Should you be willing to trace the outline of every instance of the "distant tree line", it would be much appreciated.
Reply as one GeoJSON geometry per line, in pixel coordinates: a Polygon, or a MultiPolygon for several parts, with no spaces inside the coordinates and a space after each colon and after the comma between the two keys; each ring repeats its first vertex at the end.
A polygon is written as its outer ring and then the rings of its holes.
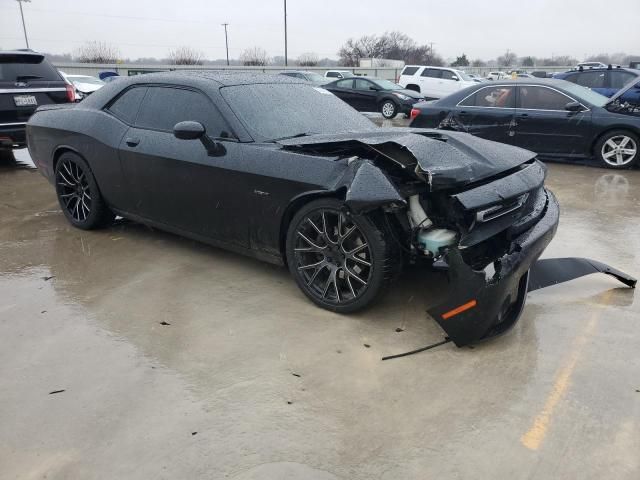
{"type": "MultiPolygon", "coordinates": [[[[304,52],[296,58],[290,58],[288,64],[303,67],[332,66],[358,67],[361,59],[368,58],[395,60],[401,60],[408,64],[416,64],[440,66],[448,65],[459,68],[472,67],[487,67],[506,68],[515,67],[534,68],[538,66],[574,66],[579,60],[572,56],[566,55],[547,57],[520,56],[508,49],[501,55],[491,60],[469,59],[465,52],[453,59],[444,60],[442,56],[433,50],[432,45],[420,45],[404,33],[396,31],[375,35],[367,35],[354,39],[348,39],[338,52],[339,59],[321,58],[314,52],[304,52]]],[[[49,59],[56,62],[105,63],[109,64],[122,63],[188,65],[226,65],[226,59],[207,60],[203,52],[188,46],[183,46],[170,50],[165,58],[146,57],[133,60],[121,57],[119,49],[107,42],[93,41],[86,43],[71,53],[59,54],[46,54],[49,59]]],[[[280,56],[270,57],[264,48],[256,46],[244,50],[238,58],[229,60],[231,65],[249,66],[284,65],[284,57],[280,56]]],[[[630,61],[640,61],[640,55],[630,55],[623,52],[610,54],[604,53],[589,56],[583,61],[599,61],[606,64],[628,65],[630,61]]]]}

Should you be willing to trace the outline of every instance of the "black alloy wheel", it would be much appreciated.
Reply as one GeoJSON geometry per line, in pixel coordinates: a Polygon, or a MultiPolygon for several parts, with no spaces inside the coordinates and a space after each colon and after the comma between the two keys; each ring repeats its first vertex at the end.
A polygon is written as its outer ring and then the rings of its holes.
{"type": "Polygon", "coordinates": [[[91,229],[106,226],[113,221],[114,215],[105,204],[89,167],[82,158],[69,152],[63,154],[56,164],[55,175],[56,191],[60,205],[67,219],[75,226],[82,229],[91,229]]]}
{"type": "Polygon", "coordinates": [[[287,261],[291,272],[302,291],[313,301],[322,307],[336,312],[347,313],[363,308],[372,302],[386,282],[392,278],[400,265],[400,261],[393,248],[395,244],[387,242],[383,231],[379,229],[371,219],[361,216],[355,217],[345,212],[340,201],[332,198],[312,202],[306,206],[295,216],[290,225],[287,240],[287,261]]]}

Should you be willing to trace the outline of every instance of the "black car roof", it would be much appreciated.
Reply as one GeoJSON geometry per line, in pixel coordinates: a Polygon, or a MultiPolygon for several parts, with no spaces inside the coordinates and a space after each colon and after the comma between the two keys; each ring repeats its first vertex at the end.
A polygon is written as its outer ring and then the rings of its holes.
{"type": "Polygon", "coordinates": [[[0,55],[24,55],[43,56],[43,54],[34,51],[30,49],[20,49],[16,50],[0,50],[0,55]]]}
{"type": "Polygon", "coordinates": [[[205,84],[211,87],[211,82],[215,82],[220,86],[248,85],[262,83],[281,83],[285,84],[294,83],[306,83],[300,80],[283,75],[259,73],[242,71],[186,70],[181,71],[161,72],[138,75],[128,78],[129,84],[150,83],[177,83],[195,86],[205,84]]]}

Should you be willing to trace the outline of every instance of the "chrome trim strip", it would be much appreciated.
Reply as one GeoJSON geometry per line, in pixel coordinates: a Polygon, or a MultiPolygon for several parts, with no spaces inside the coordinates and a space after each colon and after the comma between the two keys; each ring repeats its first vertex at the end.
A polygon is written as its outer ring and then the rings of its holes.
{"type": "Polygon", "coordinates": [[[26,125],[26,122],[17,122],[15,123],[0,123],[0,127],[7,126],[15,126],[26,125]]]}
{"type": "Polygon", "coordinates": [[[49,88],[30,88],[26,88],[14,89],[0,89],[0,94],[7,93],[20,93],[27,94],[31,93],[48,92],[66,92],[66,88],[55,87],[49,88]]]}

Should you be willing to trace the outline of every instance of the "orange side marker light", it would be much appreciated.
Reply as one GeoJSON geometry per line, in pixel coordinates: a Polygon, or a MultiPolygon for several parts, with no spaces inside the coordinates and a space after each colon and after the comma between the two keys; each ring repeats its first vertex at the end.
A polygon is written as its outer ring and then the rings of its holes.
{"type": "Polygon", "coordinates": [[[460,306],[442,314],[442,318],[446,320],[452,317],[477,306],[477,302],[476,300],[472,300],[460,306]]]}

